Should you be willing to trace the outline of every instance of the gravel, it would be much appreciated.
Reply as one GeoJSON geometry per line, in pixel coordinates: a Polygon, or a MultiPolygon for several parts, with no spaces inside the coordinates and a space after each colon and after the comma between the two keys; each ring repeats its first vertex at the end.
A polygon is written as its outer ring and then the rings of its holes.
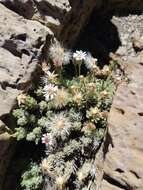
{"type": "Polygon", "coordinates": [[[136,51],[134,50],[133,43],[133,39],[137,37],[136,36],[140,37],[140,41],[141,40],[143,39],[143,14],[138,15],[134,14],[130,14],[126,16],[119,16],[117,15],[112,17],[112,23],[117,27],[119,35],[120,41],[121,39],[121,44],[122,44],[118,49],[116,53],[122,56],[124,60],[127,60],[129,56],[130,57],[135,57],[136,55],[136,51]]]}

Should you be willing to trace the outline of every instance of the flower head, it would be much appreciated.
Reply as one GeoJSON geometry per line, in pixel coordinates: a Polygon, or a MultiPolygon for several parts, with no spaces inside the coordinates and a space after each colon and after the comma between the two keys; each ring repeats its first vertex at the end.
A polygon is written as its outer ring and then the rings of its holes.
{"type": "Polygon", "coordinates": [[[108,96],[108,92],[105,90],[101,91],[100,94],[101,98],[106,98],[108,96]]]}
{"type": "Polygon", "coordinates": [[[55,83],[57,79],[57,76],[59,75],[55,74],[54,70],[53,72],[51,72],[48,70],[45,75],[41,77],[41,83],[45,85],[46,85],[51,82],[51,83],[55,83]]]}
{"type": "Polygon", "coordinates": [[[55,107],[57,108],[61,108],[65,106],[67,105],[65,104],[67,104],[69,99],[69,95],[67,91],[63,88],[59,89],[58,88],[56,96],[54,98],[53,102],[55,107]]]}
{"type": "Polygon", "coordinates": [[[26,101],[26,97],[27,98],[26,94],[19,94],[17,98],[18,104],[19,105],[21,105],[21,102],[23,105],[26,101]]]}
{"type": "Polygon", "coordinates": [[[89,53],[88,53],[85,60],[85,64],[88,69],[94,69],[92,68],[96,65],[97,59],[92,57],[93,56],[89,53]]]}
{"type": "Polygon", "coordinates": [[[80,92],[76,93],[73,97],[73,101],[77,103],[78,105],[81,104],[83,97],[81,93],[80,92]]]}
{"type": "Polygon", "coordinates": [[[42,139],[42,143],[46,145],[51,145],[52,147],[53,143],[53,136],[52,138],[51,134],[47,133],[48,134],[43,134],[42,139]]]}
{"type": "Polygon", "coordinates": [[[50,170],[50,169],[47,159],[46,158],[42,160],[41,167],[43,172],[46,171],[50,170]]]}
{"type": "Polygon", "coordinates": [[[53,177],[53,168],[52,164],[47,160],[49,159],[44,158],[46,159],[43,159],[40,165],[43,172],[44,173],[48,174],[49,176],[53,177]]]}
{"type": "Polygon", "coordinates": [[[45,133],[47,134],[43,134],[42,138],[40,139],[42,139],[42,143],[46,145],[46,153],[48,154],[52,152],[53,152],[53,150],[57,147],[57,143],[55,138],[53,137],[51,133],[45,133]]]}
{"type": "Polygon", "coordinates": [[[96,107],[91,107],[87,112],[87,114],[86,114],[88,118],[92,117],[93,119],[95,117],[100,113],[98,108],[96,107]]]}
{"type": "Polygon", "coordinates": [[[59,75],[55,74],[54,70],[53,72],[48,71],[46,74],[47,74],[47,77],[50,82],[55,82],[57,78],[57,76],[59,75]]]}
{"type": "Polygon", "coordinates": [[[96,84],[92,82],[87,84],[87,88],[89,92],[94,92],[96,89],[96,84]]]}
{"type": "Polygon", "coordinates": [[[86,59],[86,54],[87,56],[86,52],[84,52],[81,50],[78,51],[78,50],[74,53],[73,54],[73,58],[77,61],[82,61],[86,59]]]}
{"type": "Polygon", "coordinates": [[[71,52],[64,49],[58,41],[54,41],[56,42],[52,43],[49,49],[49,55],[53,62],[55,67],[61,67],[61,66],[69,63],[71,58],[71,52]]]}
{"type": "Polygon", "coordinates": [[[91,72],[95,75],[99,73],[100,71],[99,67],[97,65],[93,65],[92,70],[91,68],[91,72]]]}
{"type": "Polygon", "coordinates": [[[67,134],[69,134],[71,127],[72,129],[72,124],[70,120],[66,115],[64,112],[60,112],[62,113],[56,114],[48,120],[46,124],[48,130],[49,128],[56,137],[56,135],[59,136],[63,136],[67,134]]]}
{"type": "Polygon", "coordinates": [[[44,94],[46,101],[52,100],[56,95],[58,88],[58,87],[52,84],[47,84],[49,85],[45,85],[44,90],[43,88],[44,94]]]}

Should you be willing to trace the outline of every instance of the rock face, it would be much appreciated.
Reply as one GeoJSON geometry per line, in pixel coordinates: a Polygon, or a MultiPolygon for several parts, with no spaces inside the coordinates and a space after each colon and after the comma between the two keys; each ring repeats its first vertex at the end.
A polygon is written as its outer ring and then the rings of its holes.
{"type": "Polygon", "coordinates": [[[139,62],[137,64],[137,59],[131,59],[129,64],[126,67],[126,73],[128,76],[130,82],[121,84],[118,89],[115,96],[111,110],[109,118],[109,122],[108,135],[105,144],[108,148],[106,151],[105,155],[104,178],[101,190],[118,190],[122,189],[127,190],[142,190],[143,188],[143,138],[142,139],[143,133],[143,124],[142,126],[143,120],[143,64],[139,62]]]}
{"type": "Polygon", "coordinates": [[[4,115],[9,113],[13,105],[13,101],[16,97],[19,89],[31,80],[31,74],[36,71],[37,64],[34,60],[38,54],[41,46],[45,43],[46,38],[47,34],[52,35],[52,32],[47,28],[36,21],[32,21],[24,19],[1,4],[0,5],[0,61],[0,85],[1,83],[0,92],[0,100],[2,103],[0,111],[0,118],[4,115]]]}
{"type": "Polygon", "coordinates": [[[35,20],[48,27],[51,29],[59,40],[69,45],[73,45],[80,32],[83,27],[87,22],[91,13],[100,0],[96,1],[92,0],[84,1],[76,0],[78,1],[70,0],[34,0],[36,1],[30,0],[23,1],[19,0],[18,1],[10,0],[11,1],[4,0],[0,0],[1,4],[2,3],[10,9],[13,10],[27,19],[34,20],[35,20]]]}

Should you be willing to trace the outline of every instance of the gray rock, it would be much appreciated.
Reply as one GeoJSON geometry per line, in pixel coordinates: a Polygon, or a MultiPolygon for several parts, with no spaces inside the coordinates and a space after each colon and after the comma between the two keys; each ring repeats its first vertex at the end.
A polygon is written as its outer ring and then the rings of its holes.
{"type": "Polygon", "coordinates": [[[111,189],[113,190],[120,189],[125,189],[142,190],[143,188],[143,146],[142,148],[143,140],[143,124],[142,126],[143,120],[143,65],[139,63],[130,60],[130,64],[126,65],[126,73],[130,81],[129,84],[123,82],[119,87],[114,98],[113,104],[110,112],[109,119],[108,135],[106,141],[105,145],[107,149],[106,151],[104,167],[104,179],[101,190],[111,189]],[[107,143],[109,144],[109,148],[107,144],[107,143]]]}
{"type": "Polygon", "coordinates": [[[48,34],[52,35],[52,32],[46,27],[42,25],[38,22],[36,21],[26,20],[21,17],[15,13],[6,8],[2,5],[0,5],[0,10],[1,8],[0,15],[0,46],[6,49],[12,53],[16,56],[20,57],[23,53],[30,56],[36,56],[42,44],[44,44],[46,37],[48,34]]]}
{"type": "MultiPolygon", "coordinates": [[[[37,64],[34,60],[38,55],[42,46],[45,42],[46,38],[48,34],[52,35],[52,32],[46,27],[35,21],[26,20],[21,17],[15,13],[11,11],[1,4],[0,5],[0,47],[0,83],[2,88],[0,96],[1,97],[0,101],[4,103],[5,101],[5,96],[7,100],[9,97],[14,98],[14,93],[16,99],[17,93],[17,89],[23,84],[28,83],[31,79],[31,74],[36,70],[37,64]],[[6,88],[9,87],[9,90],[6,88]]],[[[1,112],[4,110],[2,108],[1,112]]],[[[5,108],[6,110],[6,105],[5,108]]]]}
{"type": "Polygon", "coordinates": [[[72,1],[66,0],[34,0],[36,1],[31,0],[27,0],[23,1],[19,0],[15,1],[16,0],[0,0],[0,2],[1,2],[10,9],[16,12],[26,18],[29,19],[37,21],[51,29],[59,40],[66,44],[73,45],[79,34],[82,28],[86,25],[89,18],[92,12],[96,5],[100,4],[100,0],[96,2],[93,0],[84,1],[76,0],[78,1],[70,0],[72,1]]]}

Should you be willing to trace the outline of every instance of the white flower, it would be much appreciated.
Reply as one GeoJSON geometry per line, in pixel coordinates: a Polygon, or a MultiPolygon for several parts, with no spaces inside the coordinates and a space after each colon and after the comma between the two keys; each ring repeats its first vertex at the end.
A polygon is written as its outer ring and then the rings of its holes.
{"type": "Polygon", "coordinates": [[[50,134],[46,133],[48,134],[43,134],[42,139],[41,137],[42,141],[43,144],[52,146],[53,144],[53,136],[52,138],[51,134],[50,134]]]}
{"type": "Polygon", "coordinates": [[[96,66],[97,59],[92,57],[93,56],[89,53],[88,53],[85,60],[85,64],[88,69],[92,69],[94,66],[95,64],[96,66]]]}
{"type": "Polygon", "coordinates": [[[52,84],[47,84],[49,85],[45,85],[44,90],[43,88],[44,94],[46,101],[52,100],[56,95],[56,93],[58,89],[58,87],[52,84]]]}
{"type": "Polygon", "coordinates": [[[52,72],[49,71],[45,74],[47,74],[47,77],[49,81],[53,81],[56,80],[56,79],[58,75],[57,73],[56,75],[54,71],[52,72]]]}
{"type": "Polygon", "coordinates": [[[54,101],[54,106],[57,108],[61,108],[65,106],[66,106],[67,102],[68,104],[69,99],[69,95],[67,91],[65,90],[67,89],[62,88],[57,90],[57,94],[54,98],[53,103],[54,101]]]}
{"type": "Polygon", "coordinates": [[[73,58],[77,61],[81,61],[86,59],[86,54],[87,56],[86,52],[84,52],[81,50],[78,51],[78,50],[74,53],[73,54],[73,58]]]}
{"type": "Polygon", "coordinates": [[[48,120],[46,124],[47,128],[47,129],[51,129],[53,133],[54,134],[60,136],[58,135],[62,136],[69,135],[69,133],[71,129],[73,126],[73,125],[70,120],[66,115],[64,112],[60,112],[62,113],[56,114],[48,120]]]}

